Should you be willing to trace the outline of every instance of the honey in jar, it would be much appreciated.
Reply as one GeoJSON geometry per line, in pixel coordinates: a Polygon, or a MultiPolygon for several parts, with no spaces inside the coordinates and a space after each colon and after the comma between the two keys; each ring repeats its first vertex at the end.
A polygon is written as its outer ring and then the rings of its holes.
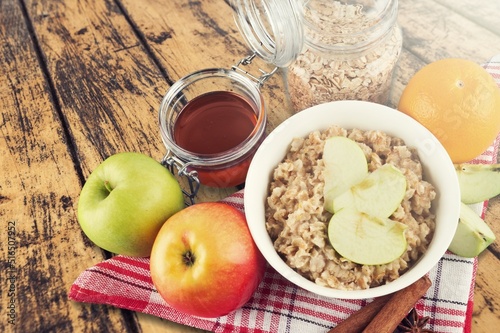
{"type": "Polygon", "coordinates": [[[248,103],[245,99],[235,93],[224,91],[217,91],[204,94],[193,99],[185,106],[179,115],[174,126],[174,139],[177,144],[184,149],[197,154],[217,154],[231,149],[242,143],[252,132],[255,127],[257,120],[256,113],[253,106],[248,103]]]}
{"type": "Polygon", "coordinates": [[[181,170],[194,171],[201,184],[214,187],[233,187],[244,183],[253,155],[264,138],[267,119],[263,98],[256,83],[238,71],[221,69],[207,69],[190,74],[176,82],[166,94],[160,107],[160,128],[163,141],[168,150],[167,156],[171,156],[178,160],[181,170]]]}

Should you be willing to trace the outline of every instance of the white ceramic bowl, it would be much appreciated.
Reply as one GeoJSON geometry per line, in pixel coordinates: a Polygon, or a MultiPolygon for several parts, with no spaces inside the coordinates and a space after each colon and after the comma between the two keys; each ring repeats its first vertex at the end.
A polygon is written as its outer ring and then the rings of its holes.
{"type": "Polygon", "coordinates": [[[360,299],[376,297],[397,291],[411,284],[429,272],[437,263],[446,251],[453,237],[458,222],[460,200],[459,187],[455,170],[450,158],[441,144],[429,131],[409,116],[386,106],[367,102],[355,101],[338,101],[315,106],[298,113],[283,122],[266,138],[254,156],[246,178],[244,201],[246,215],[251,233],[258,247],[271,266],[285,278],[302,288],[323,296],[347,299],[360,299]],[[384,285],[364,290],[346,291],[320,286],[298,274],[281,259],[274,248],[265,226],[265,202],[273,170],[284,157],[293,138],[306,136],[312,131],[325,129],[332,125],[338,125],[347,129],[354,128],[365,130],[380,130],[404,140],[407,146],[416,148],[424,169],[424,177],[436,187],[437,196],[433,203],[433,208],[436,215],[436,229],[432,240],[427,251],[412,268],[394,281],[384,285]]]}

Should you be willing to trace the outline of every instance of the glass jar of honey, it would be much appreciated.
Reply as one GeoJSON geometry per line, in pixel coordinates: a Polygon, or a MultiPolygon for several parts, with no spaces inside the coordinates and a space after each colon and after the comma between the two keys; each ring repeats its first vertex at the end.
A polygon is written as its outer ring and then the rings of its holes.
{"type": "Polygon", "coordinates": [[[231,187],[244,183],[247,171],[252,157],[264,137],[267,119],[264,100],[256,83],[238,71],[221,69],[205,69],[191,74],[179,80],[168,90],[161,103],[159,117],[161,137],[169,152],[167,158],[180,169],[180,173],[197,179],[202,184],[215,187],[231,187]]]}

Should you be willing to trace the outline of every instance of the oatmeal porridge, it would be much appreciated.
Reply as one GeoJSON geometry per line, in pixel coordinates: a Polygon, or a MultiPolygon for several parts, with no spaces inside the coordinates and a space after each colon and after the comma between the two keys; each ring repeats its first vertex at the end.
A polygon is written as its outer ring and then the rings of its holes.
{"type": "Polygon", "coordinates": [[[426,251],[435,227],[435,218],[431,210],[431,204],[436,195],[433,185],[422,178],[422,166],[415,150],[405,145],[404,141],[380,131],[348,130],[335,125],[324,131],[314,131],[304,138],[297,138],[293,140],[285,157],[274,170],[266,204],[266,228],[274,243],[274,247],[286,263],[300,274],[320,285],[345,290],[368,289],[394,280],[403,273],[426,251]],[[392,214],[391,219],[406,224],[407,250],[402,256],[390,263],[381,265],[360,265],[340,256],[328,242],[328,222],[332,215],[324,209],[323,190],[324,186],[322,153],[325,140],[333,136],[345,136],[357,142],[365,153],[370,173],[386,163],[394,164],[405,176],[407,181],[406,194],[398,209],[392,214]]]}

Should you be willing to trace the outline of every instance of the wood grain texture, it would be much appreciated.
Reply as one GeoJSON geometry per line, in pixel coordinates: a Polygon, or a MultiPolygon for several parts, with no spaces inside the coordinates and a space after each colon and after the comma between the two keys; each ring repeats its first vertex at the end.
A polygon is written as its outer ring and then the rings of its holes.
{"type": "MultiPolygon", "coordinates": [[[[171,79],[176,80],[195,71],[210,68],[229,68],[243,58],[251,53],[245,43],[234,22],[232,10],[228,4],[219,0],[197,1],[162,1],[148,0],[139,2],[132,0],[121,0],[123,7],[130,17],[133,24],[144,37],[147,45],[157,59],[162,69],[171,79]],[[157,36],[169,36],[164,39],[157,36]]],[[[293,114],[288,101],[285,96],[284,72],[280,72],[275,75],[262,87],[261,91],[265,98],[268,108],[269,131],[293,114]]],[[[274,67],[257,58],[252,65],[245,69],[255,75],[259,75],[259,68],[269,72],[274,67]]]]}
{"type": "MultiPolygon", "coordinates": [[[[138,151],[160,160],[166,152],[161,140],[158,122],[158,106],[172,79],[166,77],[146,48],[134,26],[130,24],[120,5],[110,1],[90,0],[86,1],[28,1],[26,5],[28,14],[33,23],[33,27],[53,85],[59,106],[76,152],[79,165],[85,177],[105,158],[115,153],[123,151],[138,151]]],[[[203,188],[199,198],[212,200],[227,196],[229,192],[203,188]]]]}
{"type": "Polygon", "coordinates": [[[479,257],[475,291],[472,330],[473,333],[484,333],[497,331],[500,320],[499,312],[500,306],[498,273],[499,269],[498,258],[495,254],[490,251],[484,251],[479,257]]]}
{"type": "MultiPolygon", "coordinates": [[[[404,33],[403,43],[404,47],[427,63],[446,57],[458,57],[480,62],[484,62],[500,52],[500,36],[463,16],[462,12],[468,12],[476,7],[482,7],[484,11],[495,13],[500,6],[498,2],[490,2],[486,4],[466,6],[462,1],[455,1],[452,7],[442,5],[433,0],[412,1],[402,0],[399,4],[399,21],[404,33]]],[[[494,14],[489,16],[493,18],[494,14]]]]}
{"type": "MultiPolygon", "coordinates": [[[[476,25],[483,27],[491,31],[496,36],[500,36],[500,28],[498,12],[500,9],[500,2],[496,0],[491,1],[487,4],[479,3],[474,0],[462,0],[458,1],[450,0],[436,0],[436,2],[442,5],[451,11],[457,12],[462,16],[476,25]]],[[[500,45],[496,44],[489,45],[497,51],[500,51],[500,45]]]]}
{"type": "Polygon", "coordinates": [[[159,158],[163,149],[158,133],[157,116],[157,109],[162,96],[168,85],[165,79],[146,51],[119,7],[112,1],[89,0],[81,1],[27,1],[26,5],[50,78],[53,83],[64,119],[71,135],[81,167],[86,176],[103,158],[120,151],[140,151],[159,158]]]}
{"type": "MultiPolygon", "coordinates": [[[[105,255],[82,234],[76,220],[76,205],[82,184],[93,169],[107,156],[120,151],[140,151],[159,160],[167,152],[160,139],[157,117],[159,104],[168,87],[179,78],[196,70],[212,67],[228,68],[250,53],[234,22],[228,1],[218,0],[5,0],[0,2],[0,184],[0,258],[0,282],[10,277],[8,224],[15,221],[16,326],[0,319],[0,332],[167,332],[190,333],[202,331],[143,314],[126,312],[112,307],[68,302],[67,291],[80,272],[103,259],[105,255]]],[[[500,52],[500,1],[477,2],[472,0],[399,0],[399,20],[404,36],[403,51],[395,73],[390,105],[396,106],[402,91],[412,76],[427,63],[446,57],[461,57],[481,63],[500,52]]],[[[497,274],[500,269],[499,239],[479,257],[472,332],[494,332],[500,324],[500,285],[497,274]]],[[[268,107],[268,132],[293,114],[285,90],[284,72],[280,71],[261,88],[268,107]]],[[[484,220],[500,235],[500,196],[491,200],[484,220]]],[[[221,190],[202,187],[199,201],[215,201],[233,192],[234,188],[221,190]]],[[[2,314],[9,304],[8,289],[0,288],[2,314]]],[[[257,74],[259,67],[269,71],[270,67],[257,59],[247,70],[257,74]]]]}
{"type": "Polygon", "coordinates": [[[52,102],[50,88],[40,67],[40,60],[37,55],[21,8],[17,2],[4,2],[0,3],[0,106],[1,114],[0,123],[1,169],[0,194],[1,245],[0,252],[1,309],[0,332],[51,332],[96,331],[103,327],[109,332],[126,332],[129,326],[120,310],[102,306],[81,306],[68,301],[67,291],[83,266],[89,266],[103,259],[102,253],[86,242],[75,219],[75,205],[81,184],[58,113],[52,102]]]}

